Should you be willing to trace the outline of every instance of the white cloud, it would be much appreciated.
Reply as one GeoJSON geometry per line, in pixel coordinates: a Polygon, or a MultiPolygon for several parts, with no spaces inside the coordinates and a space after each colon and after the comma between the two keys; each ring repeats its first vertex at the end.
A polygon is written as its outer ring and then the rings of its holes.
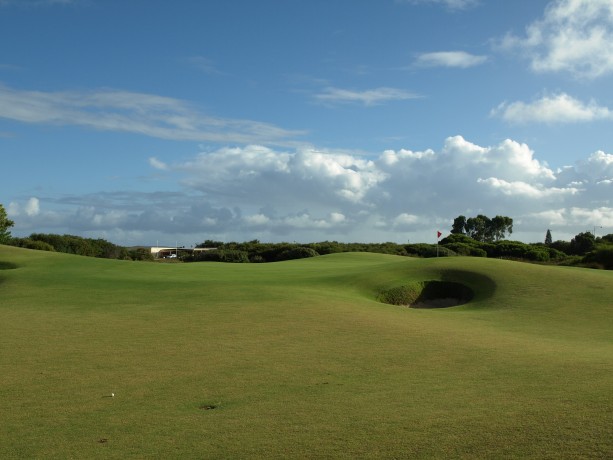
{"type": "Polygon", "coordinates": [[[26,123],[82,126],[105,131],[127,132],[165,139],[225,143],[266,143],[274,145],[294,145],[296,137],[305,133],[298,131],[289,131],[273,125],[250,120],[226,119],[204,115],[185,102],[180,100],[156,95],[115,90],[101,90],[86,92],[69,91],[63,92],[48,92],[16,90],[0,84],[0,117],[26,123]]]}
{"type": "Polygon", "coordinates": [[[250,216],[248,216],[244,218],[245,222],[250,226],[261,226],[270,223],[270,218],[265,215],[260,213],[261,214],[257,214],[250,216]]]}
{"type": "Polygon", "coordinates": [[[426,4],[441,5],[446,7],[451,10],[461,10],[469,8],[474,6],[478,4],[480,0],[396,0],[400,3],[421,4],[426,4]]]}
{"type": "Polygon", "coordinates": [[[33,217],[39,215],[40,211],[40,203],[39,199],[35,197],[30,197],[25,203],[21,204],[17,202],[12,202],[8,204],[7,211],[7,215],[15,217],[24,216],[33,217]]]}
{"type": "Polygon", "coordinates": [[[315,95],[315,99],[323,103],[355,103],[362,104],[366,106],[372,106],[381,104],[385,102],[404,100],[418,98],[419,96],[403,90],[395,88],[382,87],[363,91],[358,91],[329,87],[322,92],[315,95]]]}
{"type": "Polygon", "coordinates": [[[498,176],[504,176],[508,180],[540,179],[550,180],[554,178],[554,173],[547,165],[534,158],[534,153],[527,144],[518,142],[508,139],[502,141],[499,145],[490,147],[481,147],[466,140],[461,136],[455,136],[447,139],[444,146],[443,153],[450,157],[457,163],[454,167],[464,169],[468,167],[474,172],[479,171],[481,177],[486,176],[491,172],[498,176]]]}
{"type": "Polygon", "coordinates": [[[483,64],[487,61],[487,56],[475,55],[462,51],[444,51],[438,52],[424,53],[418,56],[415,62],[417,66],[426,67],[448,67],[467,68],[483,64]]]}
{"type": "Polygon", "coordinates": [[[40,206],[39,199],[35,197],[31,197],[27,202],[24,207],[24,212],[29,216],[35,216],[39,214],[40,212],[40,206]]]}
{"type": "Polygon", "coordinates": [[[48,231],[113,237],[159,239],[185,239],[192,244],[206,239],[284,241],[338,240],[343,241],[431,241],[434,229],[450,228],[453,218],[461,214],[509,215],[516,221],[514,237],[540,242],[548,227],[556,231],[556,238],[566,238],[585,230],[585,224],[604,226],[604,233],[613,233],[613,228],[606,229],[613,214],[613,155],[602,151],[595,152],[576,164],[553,171],[525,144],[508,139],[491,146],[481,146],[460,136],[451,136],[436,150],[388,150],[375,157],[311,148],[284,150],[254,145],[203,152],[188,161],[177,163],[150,160],[150,166],[171,179],[179,176],[184,191],[147,193],[117,192],[65,197],[61,199],[42,197],[8,204],[9,215],[16,221],[15,232],[48,231]]]}
{"type": "Polygon", "coordinates": [[[528,198],[539,199],[556,195],[573,195],[579,193],[579,189],[572,187],[565,188],[549,187],[544,187],[540,184],[531,184],[521,181],[508,181],[496,178],[491,178],[483,179],[479,178],[477,182],[488,186],[499,191],[505,195],[510,196],[524,196],[528,198]]]}
{"type": "Polygon", "coordinates": [[[588,231],[593,232],[593,228],[596,228],[599,235],[613,233],[613,207],[601,207],[595,208],[573,207],[559,209],[530,214],[526,216],[526,220],[531,220],[562,229],[567,228],[573,229],[569,234],[575,234],[579,232],[588,231]]]}
{"type": "Polygon", "coordinates": [[[402,213],[393,219],[393,227],[402,230],[407,230],[413,228],[420,220],[419,216],[411,214],[406,213],[402,213]]]}
{"type": "Polygon", "coordinates": [[[434,151],[429,149],[425,151],[421,152],[414,152],[410,150],[401,149],[397,152],[392,150],[388,150],[384,151],[380,158],[381,161],[388,166],[394,165],[395,164],[402,159],[425,159],[434,157],[436,155],[434,151]]]}
{"type": "Polygon", "coordinates": [[[608,168],[613,174],[613,154],[607,154],[602,151],[598,151],[590,156],[589,161],[597,164],[603,168],[608,168]]]}
{"type": "Polygon", "coordinates": [[[502,47],[508,49],[518,49],[524,52],[530,60],[532,69],[537,72],[568,72],[578,77],[593,79],[613,72],[613,2],[609,0],[555,0],[548,5],[541,20],[534,22],[527,27],[523,37],[508,34],[501,42],[502,47]]]}
{"type": "Polygon", "coordinates": [[[167,170],[168,166],[163,162],[154,157],[150,157],[149,159],[149,163],[154,169],[163,170],[167,170]]]}
{"type": "Polygon", "coordinates": [[[564,93],[551,96],[545,96],[537,100],[530,103],[525,103],[520,101],[511,103],[502,103],[496,108],[492,110],[491,115],[495,116],[499,116],[506,121],[517,123],[566,123],[587,122],[599,120],[613,120],[613,111],[605,107],[599,106],[594,100],[586,104],[564,93]]]}

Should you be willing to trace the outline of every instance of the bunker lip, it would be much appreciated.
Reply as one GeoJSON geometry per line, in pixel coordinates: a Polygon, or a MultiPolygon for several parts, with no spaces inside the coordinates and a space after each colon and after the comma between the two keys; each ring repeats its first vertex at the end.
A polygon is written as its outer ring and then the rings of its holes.
{"type": "Polygon", "coordinates": [[[413,282],[384,291],[379,294],[378,299],[384,303],[395,305],[421,309],[447,308],[462,305],[468,303],[473,297],[473,291],[467,286],[457,282],[432,280],[428,281],[413,282]]]}

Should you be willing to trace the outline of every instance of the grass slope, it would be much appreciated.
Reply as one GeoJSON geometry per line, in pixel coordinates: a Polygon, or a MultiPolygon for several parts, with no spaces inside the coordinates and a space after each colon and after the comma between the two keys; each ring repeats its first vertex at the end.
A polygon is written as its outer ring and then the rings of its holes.
{"type": "Polygon", "coordinates": [[[152,264],[93,259],[0,246],[0,440],[0,458],[247,458],[369,458],[493,458],[585,458],[612,457],[613,325],[611,306],[613,272],[542,266],[479,258],[414,259],[376,254],[341,254],[273,264],[152,264]],[[410,281],[444,280],[460,282],[472,288],[476,297],[466,305],[450,309],[418,310],[381,304],[375,300],[379,292],[410,281]]]}

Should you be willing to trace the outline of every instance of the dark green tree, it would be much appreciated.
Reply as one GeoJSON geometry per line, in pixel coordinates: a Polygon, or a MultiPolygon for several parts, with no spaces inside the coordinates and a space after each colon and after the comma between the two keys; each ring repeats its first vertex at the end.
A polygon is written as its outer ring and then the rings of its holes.
{"type": "Polygon", "coordinates": [[[484,215],[480,215],[466,219],[465,216],[458,216],[454,221],[451,234],[464,234],[477,241],[490,243],[496,241],[504,240],[507,235],[512,233],[513,229],[513,219],[509,217],[497,215],[492,219],[484,215]]]}
{"type": "Polygon", "coordinates": [[[594,235],[589,231],[587,232],[579,233],[571,240],[570,245],[570,250],[572,254],[579,255],[584,255],[591,251],[595,248],[596,244],[594,235]]]}
{"type": "Polygon", "coordinates": [[[8,229],[14,226],[14,222],[8,218],[7,214],[2,204],[0,204],[0,244],[5,244],[9,242],[11,238],[11,235],[8,229]]]}
{"type": "Polygon", "coordinates": [[[472,217],[467,219],[466,224],[466,234],[472,238],[478,241],[485,242],[492,240],[491,229],[491,220],[487,216],[481,215],[476,216],[478,217],[472,217]]]}
{"type": "Polygon", "coordinates": [[[513,227],[513,219],[509,217],[496,215],[490,222],[490,231],[488,232],[490,236],[493,240],[498,241],[505,239],[507,233],[512,235],[513,227]]]}
{"type": "Polygon", "coordinates": [[[460,215],[454,219],[452,229],[450,233],[455,234],[463,234],[465,233],[466,221],[466,217],[462,215],[460,215]]]}
{"type": "Polygon", "coordinates": [[[553,242],[551,233],[549,229],[548,229],[546,233],[545,242],[546,245],[551,245],[552,243],[553,242]]]}

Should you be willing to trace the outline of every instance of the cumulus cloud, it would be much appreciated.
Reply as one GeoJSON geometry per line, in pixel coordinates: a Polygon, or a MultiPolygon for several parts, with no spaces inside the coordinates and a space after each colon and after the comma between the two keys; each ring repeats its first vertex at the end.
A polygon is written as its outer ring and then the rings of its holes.
{"type": "Polygon", "coordinates": [[[491,115],[500,117],[506,121],[514,123],[568,123],[587,122],[599,120],[613,120],[613,111],[605,107],[600,106],[593,100],[586,104],[564,93],[551,96],[545,96],[530,103],[525,103],[520,101],[509,103],[502,103],[496,108],[492,110],[491,115]]]}
{"type": "Polygon", "coordinates": [[[537,72],[567,72],[577,77],[593,79],[613,72],[613,3],[609,0],[555,0],[549,4],[544,13],[543,18],[529,25],[522,36],[507,34],[500,43],[501,47],[510,50],[519,50],[527,56],[531,63],[531,68],[537,72]]]}
{"type": "Polygon", "coordinates": [[[49,92],[17,90],[0,84],[0,117],[25,123],[81,126],[105,131],[129,132],[163,139],[228,143],[267,143],[273,145],[294,145],[296,138],[304,132],[286,130],[271,124],[248,120],[219,118],[203,114],[189,104],[181,100],[157,95],[114,90],[49,92]]]}
{"type": "Polygon", "coordinates": [[[183,162],[150,161],[151,167],[182,187],[182,191],[149,193],[115,192],[57,198],[43,197],[10,204],[8,210],[20,232],[35,231],[74,232],[102,236],[129,238],[163,239],[164,235],[183,236],[192,242],[214,239],[230,240],[307,241],[330,239],[349,241],[428,241],[435,229],[446,230],[457,215],[502,214],[515,218],[515,237],[538,242],[548,227],[556,231],[556,238],[566,238],[584,230],[585,223],[606,227],[613,214],[613,154],[597,151],[575,164],[554,170],[538,159],[528,145],[508,139],[491,146],[481,146],[460,136],[446,138],[440,149],[413,150],[407,149],[387,150],[373,157],[339,151],[310,148],[282,149],[251,145],[202,152],[183,162]]]}
{"type": "Polygon", "coordinates": [[[16,217],[21,216],[27,216],[31,217],[39,215],[40,211],[40,203],[39,199],[35,197],[31,197],[24,203],[13,202],[9,203],[7,210],[8,215],[16,217]]]}
{"type": "Polygon", "coordinates": [[[448,67],[467,68],[483,64],[487,61],[487,56],[479,55],[475,55],[462,51],[442,51],[440,52],[433,52],[420,54],[417,58],[415,62],[416,65],[422,67],[448,67]]]}
{"type": "Polygon", "coordinates": [[[39,199],[35,197],[31,197],[26,203],[24,207],[24,212],[29,216],[35,216],[39,214],[40,210],[40,206],[39,199]]]}
{"type": "Polygon", "coordinates": [[[386,102],[411,99],[418,98],[418,95],[396,88],[382,87],[369,90],[359,91],[329,87],[320,93],[315,95],[315,99],[323,103],[329,104],[350,103],[355,103],[370,106],[378,105],[386,102]]]}

